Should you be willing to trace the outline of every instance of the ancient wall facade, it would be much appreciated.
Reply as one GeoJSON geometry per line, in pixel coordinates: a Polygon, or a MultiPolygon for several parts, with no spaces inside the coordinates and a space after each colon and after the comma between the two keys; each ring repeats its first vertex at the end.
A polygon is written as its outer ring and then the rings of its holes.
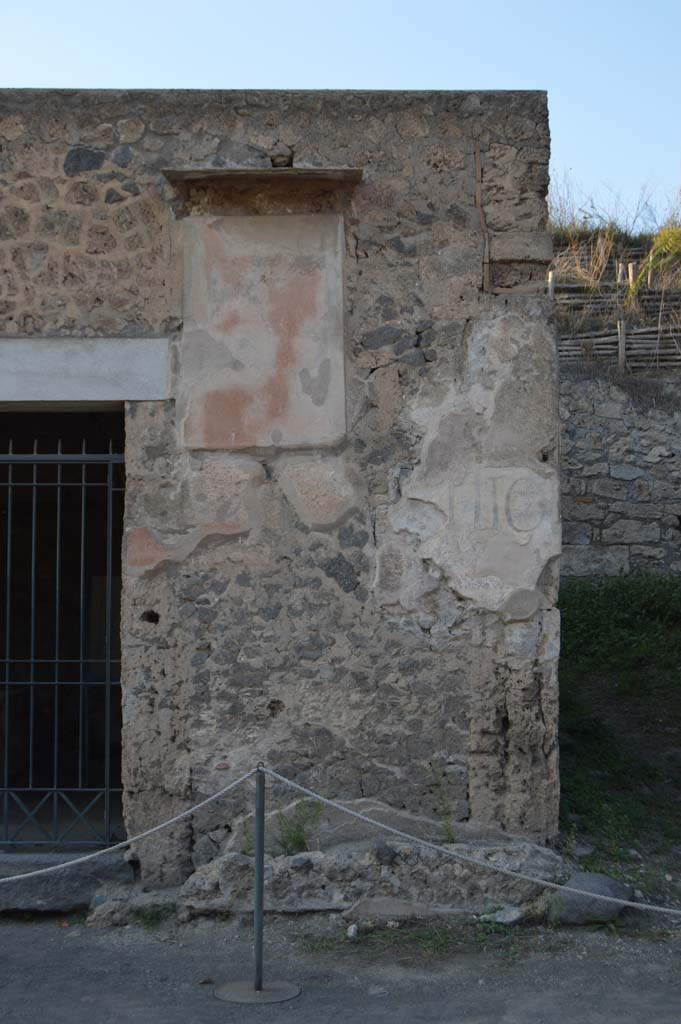
{"type": "MultiPolygon", "coordinates": [[[[557,722],[558,428],[555,349],[542,290],[551,247],[545,231],[549,144],[546,99],[541,93],[164,93],[0,92],[0,337],[5,338],[169,338],[171,358],[168,398],[126,403],[126,498],[123,582],[123,749],[126,819],[133,832],[213,791],[261,758],[305,784],[346,800],[374,797],[391,806],[434,818],[444,803],[453,820],[479,822],[544,839],[557,830],[557,722]],[[282,164],[298,168],[356,168],[358,176],[275,178],[282,164]],[[170,181],[164,170],[211,168],[204,181],[170,181]],[[236,182],[218,170],[247,172],[236,182]]],[[[225,848],[246,796],[141,850],[143,870],[156,879],[175,882],[225,848]]]]}
{"type": "Polygon", "coordinates": [[[560,568],[565,576],[609,576],[644,570],[681,572],[681,444],[679,440],[681,387],[677,381],[631,378],[626,389],[609,380],[565,373],[561,378],[563,555],[560,568]]]}

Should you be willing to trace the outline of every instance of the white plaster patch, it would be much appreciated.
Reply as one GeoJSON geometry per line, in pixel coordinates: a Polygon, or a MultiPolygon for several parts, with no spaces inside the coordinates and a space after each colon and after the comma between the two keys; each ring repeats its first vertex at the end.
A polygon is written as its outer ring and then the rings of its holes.
{"type": "MultiPolygon", "coordinates": [[[[468,468],[463,478],[430,488],[423,480],[405,488],[407,500],[417,494],[421,501],[430,501],[442,516],[442,528],[434,534],[429,530],[423,535],[419,553],[422,558],[431,560],[442,570],[450,586],[458,593],[489,609],[500,610],[516,591],[535,591],[540,575],[547,561],[560,553],[560,538],[557,517],[559,495],[557,474],[551,471],[543,473],[524,467],[491,467],[473,466],[468,468]]],[[[509,609],[510,617],[526,618],[527,602],[517,612],[509,609]]]]}
{"type": "Polygon", "coordinates": [[[377,569],[374,587],[379,604],[384,606],[399,605],[406,610],[416,610],[424,597],[438,588],[440,581],[439,574],[427,572],[421,557],[406,541],[397,538],[384,543],[377,552],[377,569]]]}
{"type": "MultiPolygon", "coordinates": [[[[422,398],[414,400],[406,415],[424,431],[419,463],[402,488],[402,497],[389,514],[390,530],[416,543],[415,554],[431,569],[439,569],[450,589],[481,607],[499,612],[508,621],[530,619],[546,600],[537,587],[546,563],[560,553],[559,484],[556,469],[531,457],[535,440],[532,423],[521,417],[506,419],[509,400],[508,389],[516,387],[515,368],[525,347],[534,343],[530,323],[514,313],[479,323],[468,340],[467,361],[463,379],[426,403],[422,398]]],[[[394,589],[407,589],[412,600],[414,567],[394,589]]]]}

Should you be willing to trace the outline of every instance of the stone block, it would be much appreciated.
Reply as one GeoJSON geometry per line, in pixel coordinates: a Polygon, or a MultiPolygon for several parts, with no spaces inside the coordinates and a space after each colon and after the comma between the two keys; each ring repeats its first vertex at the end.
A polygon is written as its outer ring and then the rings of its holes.
{"type": "Polygon", "coordinates": [[[592,530],[589,525],[581,522],[564,522],[562,529],[563,545],[587,545],[591,543],[592,537],[592,530]]]}
{"type": "Polygon", "coordinates": [[[0,402],[76,402],[103,403],[165,399],[168,395],[168,340],[164,338],[101,338],[7,338],[0,340],[0,402]]]}
{"type": "MultiPolygon", "coordinates": [[[[91,861],[65,868],[50,874],[0,885],[0,912],[15,911],[56,912],[67,913],[87,907],[98,889],[105,884],[133,884],[133,868],[124,858],[123,853],[105,854],[91,861]]],[[[0,878],[53,866],[77,858],[77,854],[70,855],[62,852],[58,853],[5,854],[0,856],[0,878]]]]}
{"type": "Polygon", "coordinates": [[[357,474],[349,468],[343,456],[322,457],[310,454],[286,457],[277,464],[277,479],[284,493],[293,506],[300,520],[311,529],[328,529],[341,523],[360,504],[361,482],[357,474]]]}
{"type": "Polygon", "coordinates": [[[649,542],[658,542],[660,538],[660,529],[657,523],[646,522],[630,519],[622,519],[612,525],[602,530],[602,541],[607,544],[629,544],[649,542]]]}
{"type": "Polygon", "coordinates": [[[623,414],[623,407],[621,403],[616,401],[604,401],[596,404],[595,409],[595,414],[609,419],[620,419],[623,414]]]}
{"type": "Polygon", "coordinates": [[[564,891],[553,892],[546,895],[543,901],[550,920],[560,925],[583,925],[605,923],[615,920],[620,914],[623,908],[616,904],[598,899],[598,895],[630,901],[634,898],[633,888],[624,882],[596,872],[574,872],[565,884],[593,895],[581,895],[564,891]]]}
{"type": "Polygon", "coordinates": [[[534,231],[508,230],[494,234],[491,243],[491,260],[496,261],[522,261],[529,260],[533,261],[550,262],[553,257],[552,244],[551,238],[548,232],[534,231]]]}
{"type": "Polygon", "coordinates": [[[639,478],[645,476],[646,471],[638,466],[631,464],[620,464],[610,466],[610,476],[616,479],[625,480],[634,480],[639,478]]]}
{"type": "Polygon", "coordinates": [[[629,573],[629,548],[623,545],[602,547],[594,545],[583,546],[565,545],[562,550],[561,563],[561,570],[564,576],[574,576],[589,577],[602,575],[609,576],[629,573]]]}
{"type": "Polygon", "coordinates": [[[184,328],[180,345],[180,367],[176,383],[182,443],[186,448],[219,450],[330,445],[341,441],[346,430],[343,335],[342,219],[334,213],[279,216],[189,217],[182,224],[185,265],[184,328]]]}
{"type": "Polygon", "coordinates": [[[260,462],[245,456],[223,455],[215,452],[191,457],[184,471],[182,483],[182,519],[187,526],[231,525],[235,532],[246,533],[260,520],[261,504],[259,490],[266,478],[265,470],[260,462]]]}
{"type": "Polygon", "coordinates": [[[667,458],[674,457],[674,452],[664,445],[655,445],[646,454],[644,458],[647,463],[655,464],[667,458]]]}
{"type": "Polygon", "coordinates": [[[632,560],[649,562],[654,563],[661,563],[665,558],[667,553],[665,548],[661,547],[656,547],[652,545],[636,544],[630,545],[630,553],[632,560]]]}

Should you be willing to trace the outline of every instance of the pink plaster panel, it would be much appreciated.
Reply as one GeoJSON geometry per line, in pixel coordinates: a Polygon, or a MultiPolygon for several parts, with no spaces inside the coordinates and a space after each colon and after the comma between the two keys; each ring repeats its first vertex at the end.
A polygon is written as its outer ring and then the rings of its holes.
{"type": "Polygon", "coordinates": [[[336,444],[345,434],[345,393],[343,348],[342,219],[335,214],[190,217],[181,223],[185,258],[184,323],[176,388],[183,445],[192,449],[230,450],[257,447],[300,447],[336,444]]]}

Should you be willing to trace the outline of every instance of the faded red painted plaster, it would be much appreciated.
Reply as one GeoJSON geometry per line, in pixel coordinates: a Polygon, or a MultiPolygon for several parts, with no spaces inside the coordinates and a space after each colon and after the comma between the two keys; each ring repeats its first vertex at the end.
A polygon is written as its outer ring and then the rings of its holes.
{"type": "MultiPolygon", "coordinates": [[[[291,404],[293,377],[298,367],[296,342],[306,321],[317,314],[322,281],[320,271],[291,280],[280,286],[270,280],[266,284],[267,294],[264,298],[268,313],[267,319],[277,340],[274,370],[262,383],[257,392],[240,387],[223,390],[211,390],[194,396],[190,402],[186,429],[196,447],[233,449],[254,446],[254,437],[269,436],[286,414],[291,404]]],[[[227,315],[221,327],[227,333],[242,320],[236,311],[227,315]]]]}

